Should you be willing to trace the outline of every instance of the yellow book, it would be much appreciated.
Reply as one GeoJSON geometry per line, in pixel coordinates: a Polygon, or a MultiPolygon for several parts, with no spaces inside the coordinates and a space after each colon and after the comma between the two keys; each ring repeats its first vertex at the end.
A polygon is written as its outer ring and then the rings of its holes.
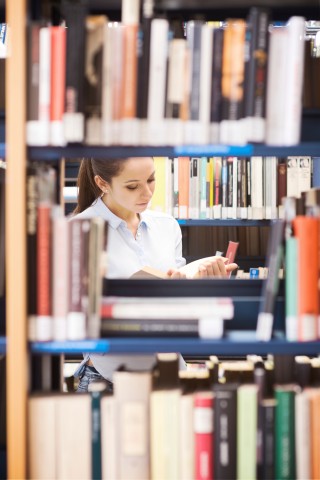
{"type": "Polygon", "coordinates": [[[167,173],[169,157],[154,157],[155,175],[156,181],[154,194],[151,201],[151,209],[160,212],[169,213],[167,210],[167,203],[168,205],[167,197],[169,193],[167,190],[167,185],[168,177],[167,173]]]}

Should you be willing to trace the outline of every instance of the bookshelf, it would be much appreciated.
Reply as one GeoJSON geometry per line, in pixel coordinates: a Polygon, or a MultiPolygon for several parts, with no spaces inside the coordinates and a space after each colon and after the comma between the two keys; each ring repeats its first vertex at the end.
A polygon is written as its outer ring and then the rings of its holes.
{"type": "MultiPolygon", "coordinates": [[[[26,159],[46,161],[57,161],[62,158],[91,157],[104,157],[149,156],[230,155],[249,156],[260,155],[264,156],[319,155],[320,141],[303,142],[293,147],[273,147],[262,145],[228,146],[222,145],[167,147],[108,147],[75,145],[64,147],[26,147],[25,134],[26,112],[26,55],[25,30],[27,15],[27,0],[16,2],[7,0],[6,5],[6,21],[11,25],[12,45],[11,55],[7,61],[6,76],[7,91],[6,100],[6,142],[0,144],[0,157],[6,157],[7,163],[6,213],[7,271],[7,338],[0,337],[0,353],[7,351],[7,400],[8,408],[7,427],[7,444],[8,478],[26,478],[27,450],[26,434],[27,430],[27,418],[26,409],[28,389],[27,365],[28,359],[26,304],[26,220],[25,216],[26,180],[26,159]]],[[[29,347],[31,353],[57,355],[64,353],[97,352],[122,352],[133,353],[177,350],[186,354],[242,354],[246,353],[307,354],[314,355],[320,352],[320,342],[290,343],[281,338],[276,338],[268,343],[257,342],[250,330],[229,332],[226,339],[215,341],[192,339],[101,339],[96,341],[32,343],[29,347]]],[[[169,10],[173,16],[176,10],[191,14],[196,10],[205,13],[212,10],[212,2],[204,0],[159,0],[157,6],[159,10],[169,10]]],[[[284,0],[280,2],[269,0],[267,4],[284,12],[286,19],[293,8],[295,15],[301,11],[319,14],[312,0],[284,0]]],[[[117,281],[106,284],[110,292],[128,289],[132,295],[146,294],[146,288],[152,289],[154,295],[157,283],[141,284],[117,281]]],[[[214,11],[224,19],[228,8],[236,13],[252,4],[247,1],[226,0],[222,10],[215,4],[214,11]]],[[[198,281],[197,287],[203,296],[212,294],[213,283],[198,281]]],[[[92,12],[104,11],[106,1],[94,0],[90,6],[92,12]]],[[[120,7],[120,0],[108,2],[108,8],[118,14],[120,7]]],[[[233,287],[239,292],[242,288],[248,294],[248,285],[238,281],[233,287]]],[[[244,314],[252,303],[252,298],[242,302],[244,314]]],[[[261,290],[261,283],[250,284],[250,292],[256,287],[261,290]]],[[[187,221],[184,225],[198,225],[197,221],[187,221]]],[[[239,225],[234,221],[230,221],[232,226],[239,225]]],[[[160,287],[159,296],[164,294],[160,287]]],[[[1,0],[0,7],[5,3],[1,0]]]]}

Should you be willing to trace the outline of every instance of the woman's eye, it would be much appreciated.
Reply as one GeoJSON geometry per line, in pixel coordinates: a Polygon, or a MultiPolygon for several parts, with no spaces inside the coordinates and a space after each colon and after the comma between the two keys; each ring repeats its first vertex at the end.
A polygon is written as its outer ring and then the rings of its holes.
{"type": "Polygon", "coordinates": [[[139,187],[135,186],[127,186],[127,189],[131,190],[135,190],[139,187]]]}
{"type": "Polygon", "coordinates": [[[153,179],[149,179],[148,182],[148,183],[152,183],[155,182],[155,178],[151,178],[153,179]]]}

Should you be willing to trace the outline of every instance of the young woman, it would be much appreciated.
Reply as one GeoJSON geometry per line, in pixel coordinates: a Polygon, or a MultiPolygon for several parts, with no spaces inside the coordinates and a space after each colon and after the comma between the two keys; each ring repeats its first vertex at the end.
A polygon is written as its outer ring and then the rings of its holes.
{"type": "MultiPolygon", "coordinates": [[[[108,221],[108,266],[107,277],[112,278],[128,278],[145,266],[149,266],[166,272],[168,278],[184,278],[184,274],[178,270],[186,263],[182,255],[182,237],[180,227],[176,220],[170,215],[148,210],[148,205],[155,190],[155,176],[154,163],[151,157],[105,160],[90,159],[81,162],[78,179],[78,204],[74,213],[80,218],[91,218],[98,215],[108,221]]],[[[118,366],[127,362],[130,367],[135,369],[152,367],[154,356],[133,356],[99,355],[85,355],[84,360],[75,374],[80,378],[78,391],[86,391],[90,382],[103,377],[107,379],[110,390],[112,387],[112,374],[118,366]]],[[[211,260],[204,261],[199,267],[199,277],[228,276],[228,272],[237,268],[236,264],[225,265],[223,257],[211,257],[211,260]]]]}

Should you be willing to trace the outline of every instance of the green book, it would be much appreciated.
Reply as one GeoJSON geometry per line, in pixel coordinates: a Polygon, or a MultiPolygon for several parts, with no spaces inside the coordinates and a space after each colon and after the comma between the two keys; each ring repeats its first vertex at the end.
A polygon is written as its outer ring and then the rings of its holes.
{"type": "Polygon", "coordinates": [[[106,388],[106,383],[103,381],[96,381],[89,384],[89,391],[91,395],[91,440],[92,462],[92,466],[91,470],[92,476],[92,480],[102,480],[102,471],[101,448],[101,397],[103,392],[106,388]]]}
{"type": "Polygon", "coordinates": [[[258,394],[258,389],[257,385],[249,384],[244,384],[239,386],[237,396],[237,480],[252,480],[257,478],[256,467],[257,443],[257,416],[258,394]]]}
{"type": "Polygon", "coordinates": [[[298,337],[298,293],[297,289],[298,285],[298,273],[297,269],[298,255],[298,241],[296,237],[291,237],[286,240],[285,269],[285,312],[286,338],[290,341],[297,341],[298,337]]]}
{"type": "Polygon", "coordinates": [[[275,389],[276,408],[275,413],[275,478],[278,480],[291,480],[296,478],[295,451],[295,401],[296,385],[277,385],[275,389]]]}

